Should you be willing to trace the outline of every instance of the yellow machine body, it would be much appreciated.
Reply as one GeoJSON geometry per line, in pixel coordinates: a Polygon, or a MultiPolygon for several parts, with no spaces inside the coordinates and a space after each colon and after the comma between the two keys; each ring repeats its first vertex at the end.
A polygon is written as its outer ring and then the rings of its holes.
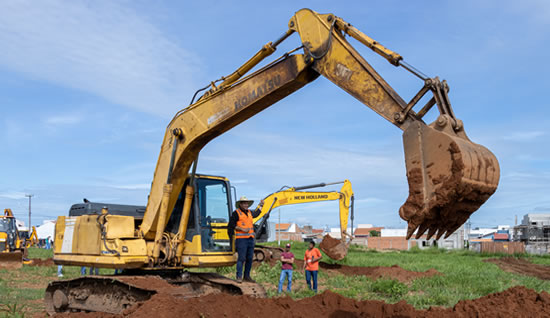
{"type": "MultiPolygon", "coordinates": [[[[487,149],[470,141],[466,136],[462,122],[454,116],[447,93],[449,89],[446,82],[423,76],[405,63],[400,55],[384,47],[334,14],[320,14],[308,9],[302,9],[292,17],[282,37],[265,45],[251,58],[233,73],[211,84],[206,92],[190,105],[176,114],[166,129],[143,219],[139,221],[125,217],[115,217],[106,211],[105,215],[61,219],[57,226],[55,262],[59,264],[122,268],[181,268],[189,266],[222,266],[235,262],[231,242],[222,244],[220,231],[215,224],[227,223],[231,209],[228,182],[224,177],[196,176],[195,171],[199,152],[207,143],[321,76],[325,77],[404,132],[404,145],[409,187],[409,196],[399,213],[409,223],[409,236],[427,231],[429,236],[448,235],[491,196],[498,184],[499,170],[497,158],[487,149]],[[373,50],[396,66],[401,66],[423,80],[424,86],[409,103],[405,102],[347,40],[346,35],[373,50]],[[271,63],[247,75],[252,68],[275,51],[276,46],[294,33],[298,33],[301,40],[300,47],[282,56],[271,63]],[[421,119],[435,104],[440,114],[436,122],[428,125],[421,119]],[[415,112],[413,108],[427,92],[434,95],[422,109],[415,112]],[[215,201],[209,201],[204,197],[209,196],[215,201]]],[[[343,232],[348,225],[342,214],[340,222],[343,232]]],[[[293,197],[281,198],[290,202],[293,197]]]]}

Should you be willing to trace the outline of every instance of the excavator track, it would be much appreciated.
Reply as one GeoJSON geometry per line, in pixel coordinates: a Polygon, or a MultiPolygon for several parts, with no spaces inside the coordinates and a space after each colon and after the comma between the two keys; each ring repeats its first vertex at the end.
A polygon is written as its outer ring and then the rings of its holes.
{"type": "Polygon", "coordinates": [[[261,263],[261,262],[270,261],[268,260],[273,259],[277,260],[280,259],[281,255],[284,251],[282,248],[278,247],[273,247],[261,245],[256,244],[254,250],[254,256],[253,261],[261,263]]]}
{"type": "Polygon", "coordinates": [[[218,293],[225,293],[237,295],[246,295],[254,297],[266,297],[266,292],[261,285],[254,283],[240,283],[215,273],[195,273],[184,271],[164,271],[151,273],[150,270],[147,275],[88,276],[70,280],[55,281],[49,284],[46,290],[45,297],[46,312],[51,315],[64,312],[102,312],[116,314],[121,314],[127,309],[140,302],[146,301],[156,294],[162,294],[184,299],[218,293]]]}

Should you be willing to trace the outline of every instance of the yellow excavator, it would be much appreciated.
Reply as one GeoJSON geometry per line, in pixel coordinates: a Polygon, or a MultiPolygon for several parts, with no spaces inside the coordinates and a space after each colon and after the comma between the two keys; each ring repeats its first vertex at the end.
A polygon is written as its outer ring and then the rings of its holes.
{"type": "MultiPolygon", "coordinates": [[[[351,222],[353,228],[354,212],[353,208],[354,196],[350,180],[338,181],[340,182],[324,183],[292,187],[284,186],[279,190],[269,195],[264,198],[264,204],[259,215],[253,220],[256,236],[256,242],[266,241],[269,234],[269,228],[266,224],[272,210],[282,206],[289,205],[328,201],[339,201],[339,217],[341,236],[351,239],[352,235],[346,232],[351,208],[351,222]],[[343,184],[340,191],[330,191],[326,192],[318,191],[303,191],[337,184],[343,184]]],[[[279,259],[282,249],[277,247],[273,247],[256,244],[254,252],[254,261],[261,262],[270,258],[279,259]]],[[[213,236],[215,240],[229,242],[229,237],[227,231],[227,219],[221,219],[212,221],[213,236]]],[[[330,250],[324,250],[331,258],[339,260],[344,258],[347,253],[348,242],[343,241],[336,247],[334,247],[330,250]]]]}
{"type": "Polygon", "coordinates": [[[437,78],[429,78],[405,62],[400,55],[386,48],[334,14],[320,14],[308,9],[301,9],[289,20],[288,28],[280,38],[263,46],[256,54],[230,75],[212,82],[194,95],[189,106],[176,113],[165,132],[145,212],[140,220],[131,216],[110,214],[107,208],[97,215],[84,215],[76,217],[59,217],[56,224],[54,258],[55,264],[123,269],[123,275],[86,277],[49,283],[45,295],[46,308],[49,313],[84,310],[118,313],[137,302],[148,299],[159,290],[144,275],[151,275],[164,280],[163,292],[170,292],[167,286],[173,286],[173,296],[192,297],[215,292],[265,296],[265,292],[259,284],[238,282],[213,273],[190,273],[185,268],[230,266],[236,263],[233,245],[214,241],[210,221],[217,217],[229,218],[232,208],[229,181],[223,177],[201,176],[196,173],[199,152],[210,141],[318,78],[323,76],[403,131],[404,151],[410,194],[398,213],[408,224],[408,237],[428,232],[428,237],[451,234],[496,191],[500,174],[497,158],[487,149],[471,141],[466,135],[463,123],[455,115],[448,96],[449,86],[437,78]],[[349,42],[349,37],[373,50],[397,67],[402,67],[420,79],[424,85],[408,103],[386,82],[349,42]],[[297,48],[285,53],[270,63],[252,72],[252,68],[274,52],[278,45],[296,32],[301,40],[297,48]],[[422,119],[433,108],[440,112],[435,122],[427,125],[422,119]],[[414,108],[427,93],[428,102],[418,110],[414,108]]]}
{"type": "Polygon", "coordinates": [[[32,226],[32,232],[31,230],[30,234],[28,230],[19,230],[19,234],[21,238],[26,242],[24,243],[27,249],[28,248],[34,246],[38,244],[38,238],[35,226],[32,226]]]}
{"type": "Polygon", "coordinates": [[[0,216],[0,268],[16,269],[22,267],[24,259],[27,255],[27,248],[25,239],[22,238],[16,226],[16,219],[13,214],[11,209],[4,209],[4,216],[0,216]]]}

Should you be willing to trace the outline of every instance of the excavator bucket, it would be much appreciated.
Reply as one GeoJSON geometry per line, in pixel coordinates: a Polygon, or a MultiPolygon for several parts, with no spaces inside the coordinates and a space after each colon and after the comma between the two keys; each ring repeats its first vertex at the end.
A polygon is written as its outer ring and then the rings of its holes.
{"type": "Polygon", "coordinates": [[[323,239],[320,245],[320,249],[332,259],[337,260],[341,260],[347,255],[348,249],[348,245],[344,241],[333,238],[327,233],[323,238],[323,239]]]}
{"type": "Polygon", "coordinates": [[[409,188],[409,195],[406,201],[401,207],[399,212],[401,217],[408,222],[407,240],[416,232],[416,238],[420,238],[428,230],[428,239],[435,235],[438,240],[443,234],[447,237],[459,228],[495,191],[499,181],[500,171],[497,159],[488,149],[469,140],[464,131],[461,121],[456,121],[459,129],[452,129],[450,123],[454,120],[446,115],[441,115],[437,121],[428,126],[420,122],[415,122],[408,127],[403,134],[404,148],[409,188]]]}
{"type": "Polygon", "coordinates": [[[17,269],[22,267],[23,263],[23,255],[24,254],[19,251],[15,251],[17,252],[4,252],[0,253],[0,268],[5,269],[17,269]]]}

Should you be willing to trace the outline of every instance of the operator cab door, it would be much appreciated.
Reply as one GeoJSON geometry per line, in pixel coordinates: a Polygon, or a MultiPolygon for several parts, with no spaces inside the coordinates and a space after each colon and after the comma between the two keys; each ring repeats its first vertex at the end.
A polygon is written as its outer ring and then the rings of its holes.
{"type": "Polygon", "coordinates": [[[231,206],[230,187],[227,181],[218,179],[198,178],[196,181],[196,201],[193,205],[195,209],[195,214],[198,218],[197,222],[198,230],[201,236],[201,243],[203,252],[232,252],[231,241],[227,239],[227,235],[220,235],[227,232],[227,225],[232,211],[231,206]]]}
{"type": "MultiPolygon", "coordinates": [[[[227,224],[232,213],[231,206],[230,186],[227,180],[215,178],[209,178],[202,176],[198,176],[195,180],[195,194],[192,203],[185,238],[187,241],[192,242],[198,235],[200,238],[202,252],[232,252],[232,244],[227,235],[227,224]]],[[[185,199],[185,190],[182,190],[179,196],[166,228],[168,232],[176,234],[180,223],[185,199]]],[[[189,178],[185,183],[182,189],[185,189],[189,181],[189,178]]]]}

